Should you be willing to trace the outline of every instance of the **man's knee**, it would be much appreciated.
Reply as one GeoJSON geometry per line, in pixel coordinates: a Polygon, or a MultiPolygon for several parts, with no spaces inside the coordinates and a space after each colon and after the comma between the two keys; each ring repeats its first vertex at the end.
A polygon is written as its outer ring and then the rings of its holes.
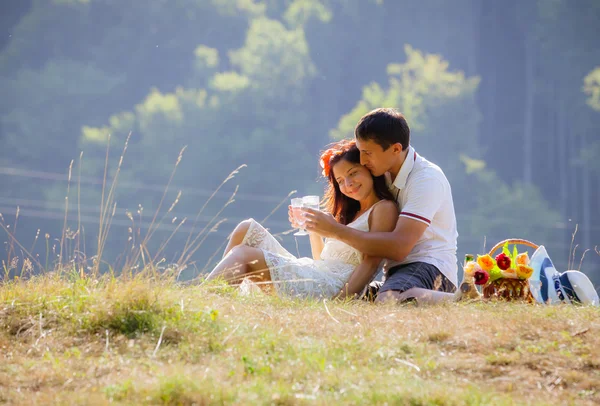
{"type": "Polygon", "coordinates": [[[408,301],[414,299],[416,299],[421,293],[424,289],[415,287],[412,287],[403,292],[399,295],[399,299],[402,301],[408,301]]]}
{"type": "Polygon", "coordinates": [[[389,290],[382,292],[378,292],[378,293],[375,299],[375,304],[382,304],[397,303],[399,299],[399,297],[401,293],[397,291],[389,290]]]}

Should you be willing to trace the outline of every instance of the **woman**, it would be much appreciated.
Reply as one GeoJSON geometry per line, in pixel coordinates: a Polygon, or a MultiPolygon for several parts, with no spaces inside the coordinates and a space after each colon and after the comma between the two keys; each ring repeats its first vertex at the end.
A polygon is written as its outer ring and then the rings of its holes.
{"type": "MultiPolygon", "coordinates": [[[[335,239],[324,239],[316,234],[310,234],[312,258],[297,258],[284,249],[270,233],[253,219],[242,221],[235,229],[225,250],[224,257],[206,279],[222,278],[232,284],[239,284],[245,278],[249,278],[267,291],[274,291],[279,295],[298,297],[340,297],[353,296],[361,291],[373,279],[382,258],[364,257],[359,251],[335,239]]],[[[340,223],[365,231],[389,232],[394,229],[398,215],[398,210],[393,196],[387,188],[384,176],[373,177],[367,168],[360,165],[360,153],[353,141],[344,140],[334,144],[321,155],[321,165],[328,184],[325,194],[325,209],[340,223]]],[[[296,226],[290,212],[290,221],[296,226]]]]}

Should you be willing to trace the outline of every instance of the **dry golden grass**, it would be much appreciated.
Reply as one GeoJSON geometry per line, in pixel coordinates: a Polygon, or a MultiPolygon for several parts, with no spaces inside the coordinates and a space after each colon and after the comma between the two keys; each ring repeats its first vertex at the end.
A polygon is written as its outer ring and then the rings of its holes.
{"type": "Polygon", "coordinates": [[[218,285],[207,287],[179,287],[147,277],[96,279],[53,275],[3,284],[0,288],[0,404],[228,404],[374,404],[446,405],[479,404],[598,404],[600,397],[600,311],[596,308],[561,306],[552,307],[499,303],[464,303],[430,307],[402,306],[379,306],[358,302],[343,303],[298,301],[262,296],[241,296],[233,289],[218,285]]]}

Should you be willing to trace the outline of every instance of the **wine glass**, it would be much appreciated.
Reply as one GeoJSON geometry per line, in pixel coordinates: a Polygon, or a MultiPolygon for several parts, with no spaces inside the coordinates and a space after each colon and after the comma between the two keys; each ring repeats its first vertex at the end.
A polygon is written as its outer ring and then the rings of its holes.
{"type": "Polygon", "coordinates": [[[315,210],[319,210],[320,208],[320,200],[319,196],[314,195],[310,195],[302,197],[303,207],[310,208],[315,210]]]}
{"type": "Polygon", "coordinates": [[[302,198],[303,206],[304,208],[308,208],[316,210],[320,210],[320,200],[319,196],[313,195],[307,195],[309,196],[305,196],[302,198]]]}
{"type": "Polygon", "coordinates": [[[300,226],[299,231],[293,234],[295,236],[301,236],[308,235],[305,229],[301,228],[304,224],[305,220],[301,209],[304,205],[303,198],[292,198],[291,201],[292,211],[294,218],[299,226],[300,226]]]}

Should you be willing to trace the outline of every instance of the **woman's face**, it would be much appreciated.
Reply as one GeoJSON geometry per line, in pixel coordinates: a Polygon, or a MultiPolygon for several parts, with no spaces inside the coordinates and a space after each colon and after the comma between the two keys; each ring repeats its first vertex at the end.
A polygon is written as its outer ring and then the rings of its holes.
{"type": "Polygon", "coordinates": [[[369,170],[363,166],[357,163],[352,163],[342,159],[335,164],[332,168],[334,178],[338,184],[341,192],[346,196],[352,199],[360,201],[368,197],[373,192],[373,179],[369,170]]]}

